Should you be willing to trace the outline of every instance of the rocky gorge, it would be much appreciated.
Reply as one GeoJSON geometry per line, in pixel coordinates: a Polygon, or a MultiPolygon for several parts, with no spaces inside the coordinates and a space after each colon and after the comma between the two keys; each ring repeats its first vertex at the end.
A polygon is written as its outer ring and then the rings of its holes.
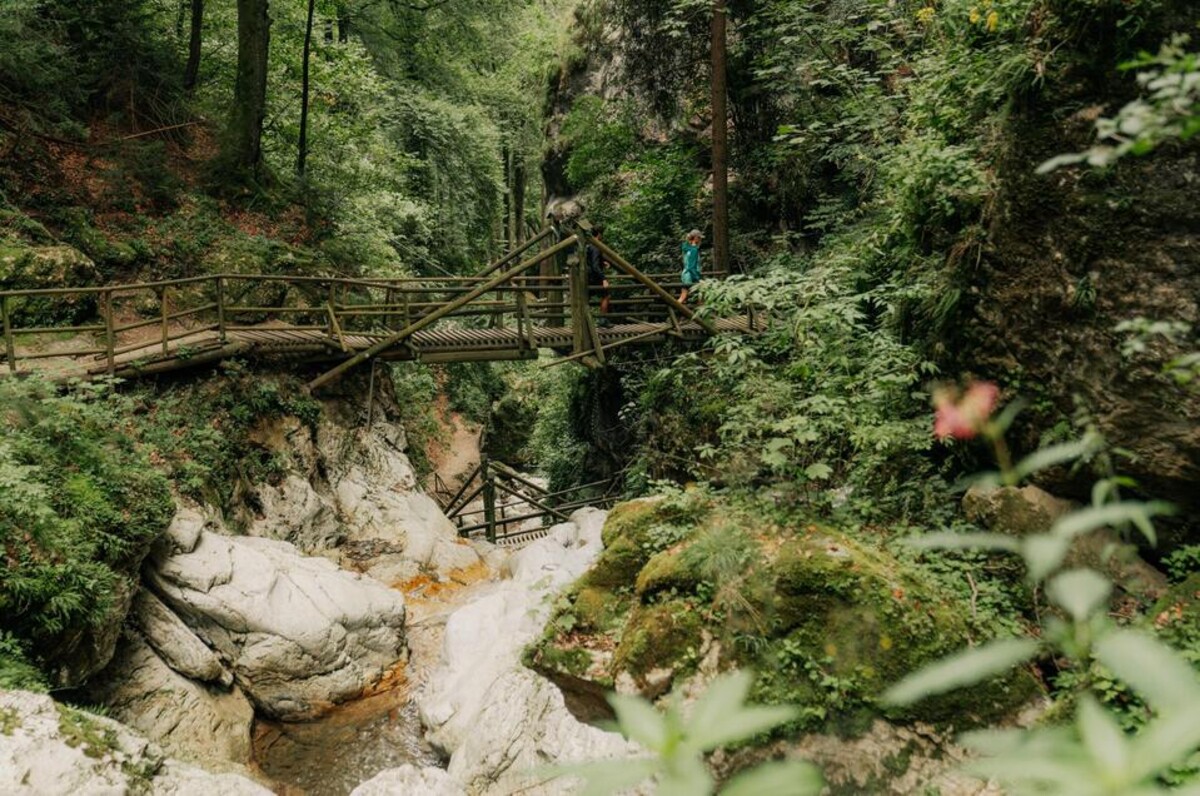
{"type": "MultiPolygon", "coordinates": [[[[449,771],[432,764],[410,770],[378,768],[397,759],[391,750],[359,759],[363,792],[395,792],[400,782],[430,782],[446,792],[507,792],[508,784],[560,755],[581,759],[625,751],[621,737],[579,723],[566,711],[557,688],[520,666],[520,650],[540,633],[553,593],[586,570],[599,553],[604,512],[583,510],[535,544],[515,552],[461,540],[434,500],[419,488],[402,426],[383,419],[365,428],[352,408],[330,401],[314,428],[285,415],[255,429],[257,443],[289,462],[287,476],[243,491],[231,511],[177,496],[174,517],[141,566],[141,583],[115,633],[110,657],[67,700],[103,709],[101,717],[33,693],[6,692],[0,705],[0,791],[9,792],[259,793],[290,784],[271,778],[271,744],[261,740],[275,728],[317,728],[343,711],[368,725],[372,700],[383,699],[381,743],[414,749],[399,758],[427,764],[449,760],[449,771]],[[405,591],[413,594],[418,620],[414,629],[405,591]]],[[[338,794],[360,783],[359,773],[331,771],[303,781],[303,792],[338,794]]],[[[362,741],[360,731],[343,740],[346,750],[362,741]]]]}

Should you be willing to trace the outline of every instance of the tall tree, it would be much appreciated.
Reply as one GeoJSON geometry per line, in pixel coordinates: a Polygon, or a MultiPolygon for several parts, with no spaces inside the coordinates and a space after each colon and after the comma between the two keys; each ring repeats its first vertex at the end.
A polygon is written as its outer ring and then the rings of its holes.
{"type": "Polygon", "coordinates": [[[298,155],[296,169],[297,176],[301,179],[305,178],[308,150],[308,127],[310,92],[310,60],[315,8],[315,0],[309,0],[302,58],[302,89],[298,155]]]}
{"type": "Polygon", "coordinates": [[[204,0],[191,0],[191,21],[188,59],[185,67],[184,88],[188,93],[192,93],[197,85],[201,56],[202,34],[204,7],[204,0]]]}
{"type": "Polygon", "coordinates": [[[713,7],[711,34],[713,138],[712,150],[713,172],[713,258],[715,267],[719,275],[729,274],[728,152],[727,69],[727,15],[726,0],[714,0],[713,7]]]}
{"type": "Polygon", "coordinates": [[[223,150],[223,160],[239,180],[250,178],[257,180],[262,176],[262,152],[261,141],[265,115],[270,33],[269,0],[237,0],[238,20],[238,58],[234,100],[223,150]]]}

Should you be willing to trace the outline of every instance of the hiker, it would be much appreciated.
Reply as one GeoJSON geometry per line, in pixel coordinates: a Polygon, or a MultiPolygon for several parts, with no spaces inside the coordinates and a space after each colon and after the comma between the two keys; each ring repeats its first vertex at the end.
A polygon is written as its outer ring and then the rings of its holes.
{"type": "MultiPolygon", "coordinates": [[[[604,269],[607,264],[598,248],[592,244],[588,244],[586,253],[587,265],[587,281],[589,296],[594,295],[600,296],[600,313],[606,315],[609,311],[610,300],[609,283],[604,269]]],[[[605,229],[604,225],[596,225],[591,232],[597,240],[602,240],[605,229]]]]}
{"type": "Polygon", "coordinates": [[[702,278],[699,247],[703,236],[699,230],[693,229],[688,235],[682,246],[683,256],[683,270],[681,276],[683,287],[678,300],[682,303],[686,303],[690,292],[698,285],[702,278]]]}

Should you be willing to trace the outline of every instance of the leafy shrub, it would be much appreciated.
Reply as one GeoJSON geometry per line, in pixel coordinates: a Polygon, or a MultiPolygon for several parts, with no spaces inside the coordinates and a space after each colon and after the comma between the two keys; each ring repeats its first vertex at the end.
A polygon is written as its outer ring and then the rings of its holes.
{"type": "Polygon", "coordinates": [[[148,452],[129,425],[132,403],[104,385],[81,386],[66,396],[39,382],[0,381],[0,405],[5,407],[0,430],[0,543],[8,561],[0,571],[0,610],[6,615],[3,657],[20,672],[20,651],[27,651],[30,659],[43,667],[74,649],[84,637],[114,620],[111,614],[120,580],[133,581],[151,541],[164,530],[174,511],[166,478],[151,466],[148,452]]]}

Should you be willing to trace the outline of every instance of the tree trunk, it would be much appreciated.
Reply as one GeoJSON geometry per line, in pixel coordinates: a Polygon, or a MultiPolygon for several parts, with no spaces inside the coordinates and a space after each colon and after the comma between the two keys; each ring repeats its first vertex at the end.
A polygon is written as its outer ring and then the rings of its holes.
{"type": "Polygon", "coordinates": [[[303,181],[306,173],[306,165],[308,150],[308,128],[310,89],[310,64],[311,48],[315,9],[315,0],[309,0],[302,59],[302,89],[298,155],[296,169],[297,176],[303,181]]]}
{"type": "Polygon", "coordinates": [[[521,157],[515,157],[513,168],[513,195],[514,215],[516,227],[516,245],[521,245],[526,239],[525,211],[526,175],[525,165],[521,157]]]}
{"type": "Polygon", "coordinates": [[[714,0],[713,8],[711,53],[712,63],[712,82],[713,142],[712,149],[713,171],[713,225],[714,231],[713,262],[720,277],[729,274],[728,151],[727,73],[726,68],[727,42],[727,17],[726,0],[714,0]]]}
{"type": "Polygon", "coordinates": [[[515,233],[512,215],[513,196],[512,187],[512,156],[509,148],[506,144],[502,151],[505,187],[504,194],[504,233],[505,251],[511,251],[515,242],[515,233]]]}
{"type": "Polygon", "coordinates": [[[227,166],[235,172],[236,179],[252,178],[256,180],[261,176],[262,158],[261,140],[265,116],[270,24],[268,12],[268,0],[237,0],[238,18],[238,58],[234,101],[226,137],[224,155],[227,166]]]}
{"type": "Polygon", "coordinates": [[[344,44],[349,41],[351,25],[351,18],[348,6],[344,3],[339,3],[337,7],[338,42],[344,44]]]}
{"type": "Polygon", "coordinates": [[[184,80],[184,90],[191,95],[197,85],[201,56],[203,18],[204,10],[204,0],[191,0],[191,15],[189,49],[188,59],[186,64],[184,80]]]}

